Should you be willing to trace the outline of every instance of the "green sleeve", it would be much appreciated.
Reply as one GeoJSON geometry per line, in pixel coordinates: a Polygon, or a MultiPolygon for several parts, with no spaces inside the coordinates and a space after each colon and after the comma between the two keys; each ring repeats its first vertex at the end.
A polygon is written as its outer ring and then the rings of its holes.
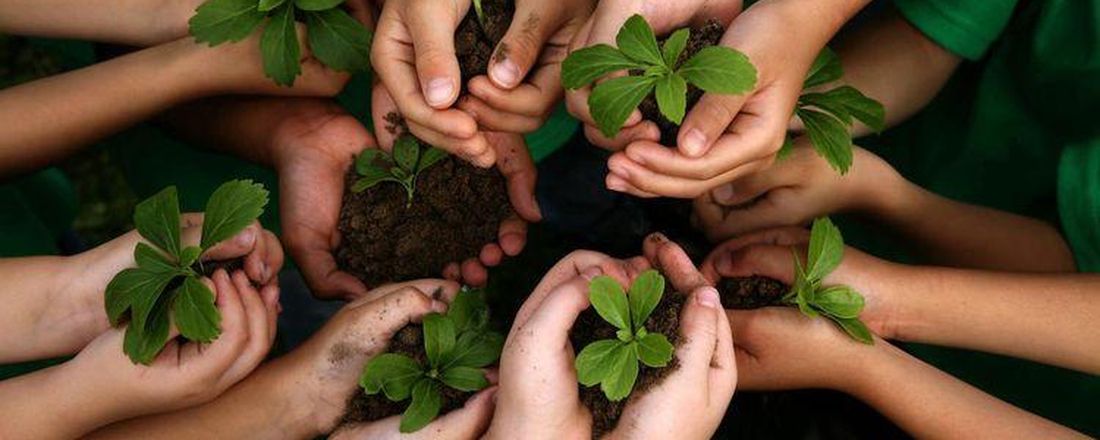
{"type": "Polygon", "coordinates": [[[1063,151],[1058,172],[1058,204],[1063,230],[1077,261],[1079,272],[1100,272],[1100,139],[1095,141],[1070,146],[1063,151]]]}
{"type": "Polygon", "coordinates": [[[1018,0],[894,0],[895,6],[905,18],[928,37],[946,49],[966,59],[975,60],[981,58],[1006,27],[1018,0]]]}

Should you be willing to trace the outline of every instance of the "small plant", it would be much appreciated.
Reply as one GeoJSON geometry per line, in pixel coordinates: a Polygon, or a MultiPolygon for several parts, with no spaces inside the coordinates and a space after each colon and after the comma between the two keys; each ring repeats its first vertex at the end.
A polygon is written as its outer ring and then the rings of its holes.
{"type": "Polygon", "coordinates": [[[482,5],[482,0],[472,0],[473,6],[479,23],[483,31],[488,31],[487,23],[484,11],[482,5]]]}
{"type": "MultiPolygon", "coordinates": [[[[853,162],[853,147],[852,138],[849,131],[855,120],[859,120],[876,132],[883,130],[885,125],[885,111],[881,103],[865,96],[858,90],[850,86],[839,86],[823,92],[805,92],[799,98],[795,114],[804,124],[806,133],[818,154],[827,160],[831,166],[843,175],[847,172],[853,162]]],[[[826,47],[814,62],[804,83],[804,89],[809,89],[827,84],[840,79],[844,75],[838,55],[826,47]]],[[[792,145],[789,138],[778,156],[783,157],[789,152],[792,145]]]]}
{"type": "Polygon", "coordinates": [[[842,236],[838,228],[827,218],[818,218],[812,226],[807,263],[804,267],[796,253],[794,260],[796,269],[794,282],[789,293],[782,298],[783,303],[798,307],[802,313],[810,317],[822,316],[833,321],[853,339],[866,344],[873,344],[873,335],[859,317],[865,304],[864,297],[850,287],[841,285],[825,287],[821,281],[839,265],[843,257],[844,245],[842,236]]]}
{"type": "Polygon", "coordinates": [[[628,396],[633,388],[639,372],[639,362],[653,368],[662,368],[668,365],[673,355],[673,346],[664,334],[648,332],[643,325],[660,302],[665,288],[665,278],[654,270],[648,270],[635,279],[627,295],[613,278],[606,276],[595,277],[589,284],[589,296],[591,304],[603,319],[618,329],[617,338],[595,341],[582,349],[575,361],[579,382],[586,387],[599,383],[604,394],[610,401],[619,401],[628,396]]]}
{"type": "Polygon", "coordinates": [[[297,76],[301,74],[299,41],[296,26],[296,18],[304,19],[307,30],[308,44],[314,57],[333,70],[350,72],[367,71],[370,66],[370,51],[372,34],[361,24],[339,7],[345,0],[207,0],[189,21],[190,33],[199,42],[215,46],[228,42],[238,42],[251,35],[258,26],[266,21],[260,42],[265,74],[279,85],[292,86],[297,76]]]}
{"type": "Polygon", "coordinates": [[[201,280],[203,270],[198,258],[207,250],[218,243],[236,235],[261,215],[268,201],[268,191],[261,185],[245,180],[235,180],[224,184],[213,193],[207,202],[200,245],[181,249],[180,232],[180,212],[176,187],[169,187],[136,206],[133,219],[139,234],[153,245],[138,243],[134,255],[138,268],[128,268],[118,273],[107,286],[105,297],[107,316],[113,326],[119,326],[128,317],[129,325],[126,330],[123,351],[136,363],[149,365],[168,341],[170,323],[174,323],[183,338],[193,341],[208,343],[219,337],[221,316],[215,305],[215,296],[201,280]]]}
{"type": "Polygon", "coordinates": [[[608,80],[595,86],[588,100],[591,114],[602,134],[614,138],[631,113],[650,93],[654,93],[660,111],[670,121],[680,125],[686,112],[686,99],[689,83],[709,93],[740,94],[754,89],[757,79],[757,71],[745,54],[724,46],[712,46],[704,48],[678,66],[678,61],[688,42],[690,29],[675,30],[660,48],[652,28],[640,15],[634,15],[625,22],[616,39],[617,48],[603,44],[581,49],[569,55],[562,65],[562,80],[565,88],[574,89],[584,87],[604,76],[617,71],[628,70],[632,75],[608,80]]]}
{"type": "Polygon", "coordinates": [[[481,369],[498,361],[504,342],[504,336],[489,329],[488,308],[480,291],[463,289],[451,304],[446,315],[434,313],[425,316],[422,322],[424,345],[427,362],[423,364],[407,355],[388,353],[375,357],[365,367],[359,384],[369,396],[382,392],[389,401],[398,402],[411,398],[411,402],[401,418],[400,433],[410,433],[419,430],[436,418],[442,406],[442,386],[465,392],[476,392],[490,385],[481,369]]]}
{"type": "Polygon", "coordinates": [[[424,170],[444,159],[447,155],[446,151],[432,147],[423,150],[418,141],[410,135],[403,135],[395,141],[392,155],[382,150],[376,149],[366,149],[356,159],[355,165],[357,173],[362,177],[353,184],[351,191],[358,193],[362,192],[382,182],[391,182],[399,184],[406,190],[408,201],[406,206],[411,206],[414,198],[417,178],[424,170]]]}

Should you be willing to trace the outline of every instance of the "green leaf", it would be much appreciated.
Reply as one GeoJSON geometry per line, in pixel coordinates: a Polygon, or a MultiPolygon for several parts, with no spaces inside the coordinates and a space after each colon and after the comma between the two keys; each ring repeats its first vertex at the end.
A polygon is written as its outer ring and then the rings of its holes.
{"type": "Polygon", "coordinates": [[[180,229],[181,225],[178,198],[176,187],[171,186],[136,205],[133,218],[136,228],[141,236],[173,257],[178,259],[180,250],[180,229]]]}
{"type": "Polygon", "coordinates": [[[378,170],[385,170],[392,166],[392,161],[387,153],[381,150],[372,148],[363,150],[356,158],[355,162],[356,172],[361,175],[367,175],[378,170]]]}
{"type": "Polygon", "coordinates": [[[831,90],[825,93],[832,99],[841,104],[850,115],[864,124],[876,132],[882,131],[885,127],[885,109],[881,103],[864,95],[858,90],[849,86],[843,86],[831,90]]]}
{"type": "Polygon", "coordinates": [[[650,367],[657,368],[661,368],[666,367],[671,360],[673,355],[674,347],[663,334],[657,333],[650,333],[642,337],[637,339],[637,348],[638,360],[650,367]]]}
{"type": "Polygon", "coordinates": [[[258,10],[262,12],[268,12],[282,5],[287,0],[259,0],[258,10]]]}
{"type": "Polygon", "coordinates": [[[843,76],[842,66],[838,56],[830,49],[826,47],[819,54],[811,66],[804,83],[803,88],[806,89],[814,87],[838,80],[843,76]]]}
{"type": "Polygon", "coordinates": [[[585,386],[592,386],[603,381],[611,373],[613,356],[617,348],[626,345],[617,340],[607,339],[593,342],[582,349],[575,360],[575,365],[578,376],[578,382],[585,386]]]}
{"type": "Polygon", "coordinates": [[[806,131],[816,151],[835,169],[842,174],[846,174],[852,163],[853,157],[853,150],[851,138],[847,127],[842,121],[828,114],[808,109],[799,109],[795,112],[805,125],[806,131]]]}
{"type": "Polygon", "coordinates": [[[370,70],[370,57],[372,34],[359,22],[342,9],[335,8],[317,12],[307,12],[306,17],[309,44],[313,55],[326,66],[335,70],[349,72],[358,72],[370,70]]]}
{"type": "Polygon", "coordinates": [[[168,341],[170,323],[168,313],[168,298],[161,298],[154,306],[149,315],[149,322],[142,327],[133,322],[126,328],[123,344],[124,353],[135,363],[150,365],[168,341]]]}
{"type": "Polygon", "coordinates": [[[852,338],[864,344],[873,345],[874,339],[872,332],[868,329],[864,323],[858,319],[850,319],[834,318],[833,320],[852,338]]]}
{"type": "Polygon", "coordinates": [[[351,191],[354,193],[360,193],[384,181],[388,180],[401,183],[400,181],[391,177],[390,173],[388,171],[379,169],[371,169],[353,184],[351,191]]]}
{"type": "Polygon", "coordinates": [[[413,173],[416,171],[420,153],[420,146],[416,139],[411,136],[401,136],[394,143],[392,155],[396,164],[409,173],[413,173]]]}
{"type": "Polygon", "coordinates": [[[802,95],[799,99],[799,106],[810,106],[815,107],[822,111],[835,117],[849,126],[852,124],[852,116],[843,103],[838,101],[834,96],[827,93],[809,93],[802,95]]]}
{"type": "Polygon", "coordinates": [[[810,283],[820,282],[839,265],[843,257],[844,247],[843,239],[840,230],[826,217],[816,219],[813,223],[808,251],[808,257],[806,277],[810,283]]]}
{"type": "Polygon", "coordinates": [[[322,11],[334,8],[345,2],[345,0],[294,0],[294,4],[300,9],[306,11],[322,11]]]}
{"type": "Polygon", "coordinates": [[[214,46],[227,42],[236,42],[248,37],[265,18],[265,14],[258,10],[256,0],[208,0],[196,9],[196,13],[189,21],[189,31],[198,43],[205,43],[214,46]]]}
{"type": "Polygon", "coordinates": [[[399,431],[403,433],[409,433],[417,431],[430,423],[438,414],[442,405],[442,398],[437,382],[423,377],[412,387],[412,401],[402,416],[399,431]]]}
{"type": "Polygon", "coordinates": [[[369,360],[360,377],[359,383],[367,395],[372,395],[384,391],[387,399],[397,402],[409,398],[415,383],[424,376],[423,368],[410,357],[398,354],[386,353],[369,360]]]}
{"type": "Polygon", "coordinates": [[[202,249],[196,246],[190,246],[181,250],[180,263],[180,267],[184,268],[188,268],[192,266],[200,257],[202,253],[202,249]]]}
{"type": "Polygon", "coordinates": [[[610,359],[610,371],[601,383],[601,389],[609,401],[620,401],[627,397],[633,388],[639,372],[638,358],[634,344],[621,344],[613,350],[610,359]]]}
{"type": "Polygon", "coordinates": [[[300,59],[300,49],[295,25],[294,8],[290,5],[284,5],[276,10],[265,27],[261,38],[260,45],[265,75],[270,78],[278,85],[290,87],[301,72],[300,59]]]}
{"type": "Polygon", "coordinates": [[[653,30],[642,16],[635,14],[628,19],[617,34],[616,41],[619,50],[632,60],[651,65],[660,65],[664,62],[653,30]]]}
{"type": "Polygon", "coordinates": [[[826,314],[839,318],[845,319],[858,318],[865,304],[864,298],[857,292],[847,286],[839,285],[820,289],[814,292],[811,304],[826,314]]]}
{"type": "Polygon", "coordinates": [[[430,147],[422,153],[420,159],[416,172],[418,174],[435,164],[445,159],[448,155],[447,151],[434,147],[430,147]]]}
{"type": "Polygon", "coordinates": [[[190,276],[184,278],[183,282],[175,291],[173,295],[172,313],[174,321],[181,335],[190,340],[206,343],[211,342],[221,334],[220,326],[221,316],[215,305],[215,297],[208,287],[196,278],[190,276]]]}
{"type": "Polygon", "coordinates": [[[659,110],[670,121],[678,125],[682,122],[686,111],[686,104],[687,84],[684,78],[678,74],[674,73],[662,77],[656,82],[655,95],[659,110]]]}
{"type": "Polygon", "coordinates": [[[505,338],[502,334],[495,332],[468,332],[461,333],[456,342],[454,348],[446,358],[442,368],[447,368],[458,366],[477,368],[483,368],[496,362],[500,357],[505,338]]]}
{"type": "Polygon", "coordinates": [[[657,81],[655,77],[628,76],[611,79],[596,86],[589,97],[588,102],[591,114],[602,134],[609,138],[614,138],[632,112],[653,89],[657,81]]]}
{"type": "Polygon", "coordinates": [[[443,383],[450,387],[460,391],[473,392],[481,390],[489,386],[489,382],[485,377],[484,372],[480,369],[476,368],[456,366],[445,370],[440,378],[443,383]]]}
{"type": "Polygon", "coordinates": [[[633,322],[633,329],[641,329],[650,315],[662,298],[665,288],[665,278],[655,270],[651,269],[643,272],[635,279],[630,288],[629,293],[629,302],[631,315],[633,322]]]}
{"type": "Polygon", "coordinates": [[[114,276],[106,287],[105,300],[106,313],[112,326],[116,326],[120,323],[120,319],[125,311],[131,308],[137,299],[141,298],[144,304],[143,309],[142,326],[156,299],[177,274],[173,272],[155,272],[144,269],[129,268],[123,270],[114,276]]]}
{"type": "Polygon", "coordinates": [[[433,313],[426,315],[423,319],[423,328],[425,347],[425,351],[431,366],[437,367],[442,365],[443,358],[451,352],[455,345],[456,341],[455,326],[452,320],[444,316],[437,313],[433,313]]]}
{"type": "Polygon", "coordinates": [[[131,304],[131,326],[135,326],[140,329],[149,329],[149,320],[153,319],[152,314],[157,304],[167,297],[164,290],[177,275],[173,273],[157,273],[145,278],[143,283],[139,285],[129,285],[131,304]]]}
{"type": "Polygon", "coordinates": [[[724,46],[710,46],[701,50],[684,63],[677,72],[681,75],[690,83],[707,92],[723,94],[740,94],[750,91],[755,87],[757,79],[757,70],[745,54],[724,46]]]}
{"type": "Polygon", "coordinates": [[[662,56],[667,67],[675,70],[677,61],[685,48],[690,36],[690,30],[685,28],[676,31],[667,38],[662,47],[662,56]]]}
{"type": "Polygon", "coordinates": [[[138,243],[135,248],[134,257],[138,267],[146,271],[161,273],[178,273],[179,269],[176,264],[171,261],[159,251],[144,243],[138,243]]]}
{"type": "Polygon", "coordinates": [[[792,140],[788,134],[784,139],[784,141],[781,147],[778,151],[776,155],[776,160],[781,161],[787,158],[793,151],[794,145],[792,140]]]}
{"type": "Polygon", "coordinates": [[[630,313],[627,296],[617,281],[605,274],[592,279],[589,285],[589,298],[592,305],[603,319],[619,329],[631,330],[630,313]]]}
{"type": "Polygon", "coordinates": [[[603,44],[583,48],[571,53],[562,63],[562,84],[566,89],[573,90],[586,86],[606,75],[616,71],[646,67],[645,65],[632,60],[616,48],[603,44]]]}
{"type": "Polygon", "coordinates": [[[488,307],[482,294],[482,290],[468,289],[462,289],[451,302],[448,308],[446,316],[450,318],[454,323],[456,332],[460,333],[470,330],[480,329],[486,325],[488,321],[488,307]]]}
{"type": "Polygon", "coordinates": [[[268,201],[269,193],[262,184],[254,183],[250,180],[233,180],[222,185],[211,195],[207,202],[204,218],[201,242],[200,247],[204,250],[209,249],[216,244],[236,235],[261,216],[268,201]]]}

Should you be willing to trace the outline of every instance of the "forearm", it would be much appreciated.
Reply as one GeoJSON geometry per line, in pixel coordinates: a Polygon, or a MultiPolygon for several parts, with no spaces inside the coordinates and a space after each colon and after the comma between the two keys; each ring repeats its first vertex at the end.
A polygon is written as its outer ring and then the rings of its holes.
{"type": "Polygon", "coordinates": [[[873,357],[860,371],[861,385],[850,391],[853,395],[867,403],[914,437],[934,439],[977,438],[1086,438],[1080,434],[1017,408],[978,390],[912,357],[900,350],[880,341],[873,357]]]}
{"type": "Polygon", "coordinates": [[[84,40],[140,46],[144,47],[169,41],[185,36],[187,32],[187,22],[202,0],[92,0],[76,2],[63,0],[0,0],[0,31],[10,34],[84,40]]]}
{"type": "Polygon", "coordinates": [[[71,363],[66,363],[19,377],[0,382],[0,413],[5,414],[0,420],[0,438],[23,439],[60,439],[77,438],[92,430],[115,420],[116,412],[110,394],[94,390],[94,381],[84,381],[74,375],[71,363]]]}
{"type": "Polygon", "coordinates": [[[78,274],[68,257],[32,257],[28,258],[13,258],[0,260],[0,278],[5,280],[2,297],[4,307],[0,307],[0,364],[46,359],[74,353],[82,347],[95,327],[102,325],[94,313],[89,313],[82,301],[73,302],[75,295],[66,288],[66,280],[75,280],[78,274]]]}

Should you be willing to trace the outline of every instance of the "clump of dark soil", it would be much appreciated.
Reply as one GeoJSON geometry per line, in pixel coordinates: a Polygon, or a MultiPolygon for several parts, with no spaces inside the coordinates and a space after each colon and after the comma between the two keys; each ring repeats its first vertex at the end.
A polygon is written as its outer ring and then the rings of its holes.
{"type": "MultiPolygon", "coordinates": [[[[386,398],[384,392],[368,396],[361,388],[357,388],[354,394],[349,398],[346,412],[340,424],[348,424],[368,422],[402,414],[409,405],[410,401],[394,402],[386,398]]],[[[422,327],[418,325],[409,325],[398,331],[392,339],[387,352],[409,356],[414,359],[422,365],[427,363],[424,347],[422,327]]],[[[464,392],[448,387],[440,387],[443,404],[439,414],[443,415],[461,407],[475,393],[469,392],[464,392]]]]}
{"type": "MultiPolygon", "coordinates": [[[[706,47],[718,45],[726,30],[718,21],[711,20],[701,27],[692,29],[687,45],[677,61],[677,65],[685,61],[706,47]]],[[[661,135],[660,144],[667,146],[676,146],[679,126],[663,116],[658,107],[655,96],[651,94],[639,106],[639,110],[645,119],[655,122],[660,129],[661,135]]],[[[689,112],[702,96],[704,92],[693,85],[689,84],[687,96],[686,107],[689,112]]],[[[663,45],[663,40],[659,42],[663,45]]]]}
{"type": "MultiPolygon", "coordinates": [[[[651,368],[641,363],[638,377],[630,397],[618,402],[609,401],[601,390],[599,385],[588,387],[580,386],[580,401],[591,411],[593,418],[593,439],[614,429],[628,401],[634,396],[641,395],[654,386],[679,367],[678,360],[675,355],[666,368],[651,368]]],[[[645,327],[647,331],[664,334],[673,345],[677,346],[680,340],[679,323],[680,312],[687,297],[681,293],[673,291],[670,286],[666,286],[666,290],[660,302],[646,322],[645,327]]],[[[616,329],[600,317],[594,308],[590,308],[580,315],[570,334],[571,343],[577,353],[590,343],[597,340],[616,338],[616,329]]]]}
{"type": "Polygon", "coordinates": [[[235,272],[244,269],[244,258],[240,257],[228,260],[207,261],[195,264],[195,268],[205,277],[210,277],[219,269],[223,269],[231,275],[235,272]]]}
{"type": "Polygon", "coordinates": [[[723,307],[727,309],[756,309],[764,307],[781,305],[781,298],[788,293],[789,288],[786,284],[770,278],[759,276],[731,278],[724,278],[717,283],[716,289],[718,290],[723,307]]]}
{"type": "MultiPolygon", "coordinates": [[[[497,45],[503,38],[511,24],[515,10],[514,1],[510,0],[482,0],[482,6],[485,17],[484,27],[472,6],[457,29],[455,37],[456,53],[460,66],[463,90],[470,79],[487,73],[487,67],[494,54],[497,45]]],[[[495,56],[507,56],[506,48],[495,56]]]]}

